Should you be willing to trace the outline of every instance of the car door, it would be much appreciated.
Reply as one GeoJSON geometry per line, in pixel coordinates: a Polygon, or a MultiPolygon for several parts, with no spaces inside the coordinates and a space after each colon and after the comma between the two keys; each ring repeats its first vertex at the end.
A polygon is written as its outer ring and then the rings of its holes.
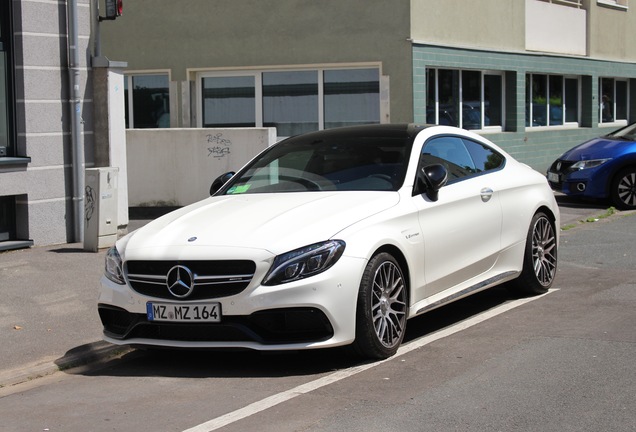
{"type": "Polygon", "coordinates": [[[462,289],[477,283],[482,280],[495,263],[500,252],[502,213],[497,184],[501,182],[501,176],[497,175],[505,161],[502,156],[484,144],[458,136],[442,136],[429,139],[422,148],[418,170],[434,163],[442,164],[448,171],[448,183],[440,189],[437,200],[432,200],[425,194],[417,195],[412,198],[417,209],[424,240],[424,266],[426,285],[422,292],[416,293],[416,301],[452,288],[462,289]]]}

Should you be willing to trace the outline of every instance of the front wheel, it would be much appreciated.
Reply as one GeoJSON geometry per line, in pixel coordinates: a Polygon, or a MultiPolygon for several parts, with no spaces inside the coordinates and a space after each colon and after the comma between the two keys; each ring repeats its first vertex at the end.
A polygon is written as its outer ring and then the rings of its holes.
{"type": "Polygon", "coordinates": [[[519,277],[510,283],[510,285],[516,293],[531,295],[543,294],[548,291],[552,284],[556,275],[557,261],[557,238],[554,224],[550,218],[542,212],[538,212],[533,218],[529,228],[526,240],[526,248],[524,256],[522,271],[519,277]]]}
{"type": "Polygon", "coordinates": [[[399,264],[391,254],[381,252],[370,260],[363,274],[358,295],[356,318],[356,338],[353,345],[356,352],[366,358],[383,359],[393,356],[397,351],[403,339],[406,327],[407,307],[407,288],[404,276],[399,264]]]}
{"type": "Polygon", "coordinates": [[[636,209],[636,167],[629,167],[620,171],[615,177],[612,183],[611,190],[611,196],[613,204],[620,209],[627,210],[636,209]]]}

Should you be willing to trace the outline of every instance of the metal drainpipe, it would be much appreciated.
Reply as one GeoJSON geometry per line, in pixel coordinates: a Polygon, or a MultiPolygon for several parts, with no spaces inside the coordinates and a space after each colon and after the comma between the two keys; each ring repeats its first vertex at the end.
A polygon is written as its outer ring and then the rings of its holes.
{"type": "Polygon", "coordinates": [[[67,0],[68,24],[67,28],[68,36],[69,75],[70,93],[71,135],[72,139],[73,171],[74,241],[84,243],[84,220],[85,216],[84,203],[85,181],[85,164],[84,141],[81,128],[82,117],[80,88],[79,84],[80,68],[79,61],[77,0],[67,0]]]}

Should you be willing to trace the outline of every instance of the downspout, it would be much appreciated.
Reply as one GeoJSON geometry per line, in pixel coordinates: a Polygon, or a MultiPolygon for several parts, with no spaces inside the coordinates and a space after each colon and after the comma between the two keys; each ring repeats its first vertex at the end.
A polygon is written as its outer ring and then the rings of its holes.
{"type": "Polygon", "coordinates": [[[67,0],[68,26],[67,25],[68,38],[69,76],[71,132],[72,142],[73,201],[74,213],[73,221],[74,227],[74,242],[84,242],[84,220],[85,216],[84,203],[85,179],[85,165],[84,142],[81,128],[82,114],[81,107],[79,51],[78,42],[78,25],[77,0],[67,0]]]}

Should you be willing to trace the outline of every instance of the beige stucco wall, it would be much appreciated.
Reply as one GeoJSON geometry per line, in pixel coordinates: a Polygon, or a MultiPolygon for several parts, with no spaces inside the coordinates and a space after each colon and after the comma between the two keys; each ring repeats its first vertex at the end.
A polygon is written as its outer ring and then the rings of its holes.
{"type": "Polygon", "coordinates": [[[519,51],[524,49],[524,28],[525,0],[481,0],[477,1],[459,0],[411,0],[412,5],[411,26],[411,37],[418,42],[448,46],[470,47],[494,50],[519,51]]]}
{"type": "Polygon", "coordinates": [[[590,57],[609,60],[636,62],[636,37],[634,37],[636,26],[636,11],[630,1],[631,9],[614,8],[600,4],[595,0],[586,0],[589,2],[590,12],[589,27],[591,36],[589,41],[590,57]]]}
{"type": "Polygon", "coordinates": [[[127,153],[128,197],[130,207],[143,206],[184,206],[208,197],[211,184],[216,177],[228,171],[236,171],[261,151],[274,143],[276,138],[274,128],[226,129],[198,129],[131,129],[126,131],[127,153]]]}

